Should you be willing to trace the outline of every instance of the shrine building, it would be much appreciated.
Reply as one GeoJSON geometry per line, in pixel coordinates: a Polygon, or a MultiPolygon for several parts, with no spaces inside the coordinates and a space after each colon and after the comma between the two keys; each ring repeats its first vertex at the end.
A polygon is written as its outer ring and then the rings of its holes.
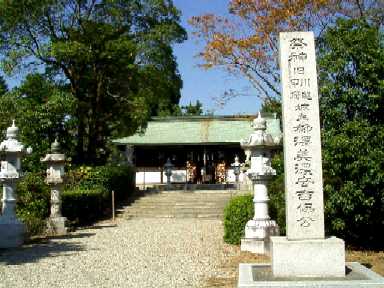
{"type": "MultiPolygon", "coordinates": [[[[143,188],[167,183],[164,166],[168,159],[175,166],[172,170],[171,183],[207,184],[228,183],[235,183],[235,175],[232,165],[237,155],[242,164],[246,157],[240,146],[240,140],[246,139],[253,133],[252,122],[256,115],[251,116],[193,116],[171,117],[155,117],[148,122],[147,127],[143,133],[138,133],[134,135],[114,140],[114,144],[118,146],[120,150],[125,152],[128,162],[136,167],[136,186],[143,188]]],[[[274,114],[262,113],[262,117],[266,119],[268,133],[274,138],[281,138],[280,120],[274,114]]],[[[241,172],[239,182],[245,181],[245,176],[241,172]]]]}

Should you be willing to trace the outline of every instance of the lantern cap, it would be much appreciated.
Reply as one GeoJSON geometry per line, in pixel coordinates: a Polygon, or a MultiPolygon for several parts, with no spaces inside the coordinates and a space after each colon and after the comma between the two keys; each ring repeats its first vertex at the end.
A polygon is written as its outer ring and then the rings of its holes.
{"type": "Polygon", "coordinates": [[[8,127],[6,133],[6,138],[9,139],[16,139],[16,136],[17,138],[19,132],[19,128],[15,126],[15,120],[12,121],[12,126],[8,127]]]}
{"type": "Polygon", "coordinates": [[[255,130],[266,130],[266,119],[262,118],[261,114],[262,113],[258,112],[258,116],[253,121],[253,125],[252,125],[255,130]]]}
{"type": "Polygon", "coordinates": [[[54,142],[51,145],[51,153],[60,153],[60,151],[61,147],[59,141],[58,143],[57,137],[54,142]]]}

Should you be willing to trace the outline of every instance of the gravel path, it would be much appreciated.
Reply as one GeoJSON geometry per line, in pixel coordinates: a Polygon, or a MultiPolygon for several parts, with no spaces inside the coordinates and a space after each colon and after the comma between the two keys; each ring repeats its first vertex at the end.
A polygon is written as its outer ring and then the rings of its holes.
{"type": "Polygon", "coordinates": [[[224,251],[222,224],[220,220],[176,219],[141,219],[127,220],[119,219],[116,227],[103,223],[89,229],[80,230],[68,236],[49,240],[45,243],[26,245],[19,249],[7,250],[0,251],[0,288],[65,287],[141,287],[202,287],[203,279],[216,276],[224,251]]]}

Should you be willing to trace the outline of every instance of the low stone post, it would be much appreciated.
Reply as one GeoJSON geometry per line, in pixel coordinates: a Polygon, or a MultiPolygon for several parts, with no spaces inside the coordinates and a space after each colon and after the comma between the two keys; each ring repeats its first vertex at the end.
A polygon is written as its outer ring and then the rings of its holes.
{"type": "Polygon", "coordinates": [[[241,147],[246,150],[250,151],[250,167],[247,171],[248,178],[252,180],[254,195],[254,217],[247,222],[245,229],[245,238],[241,239],[241,250],[262,254],[268,254],[270,249],[270,236],[275,236],[279,234],[279,228],[275,221],[270,219],[268,208],[269,196],[268,198],[267,183],[272,176],[276,175],[276,171],[271,166],[271,149],[274,149],[277,145],[270,134],[266,133],[266,120],[262,118],[260,112],[257,117],[253,122],[254,131],[247,140],[241,141],[241,147]]]}
{"type": "Polygon", "coordinates": [[[231,164],[231,167],[233,167],[237,189],[239,189],[239,178],[241,166],[241,163],[239,162],[239,158],[236,154],[235,158],[235,162],[231,164]]]}
{"type": "Polygon", "coordinates": [[[62,207],[61,194],[64,182],[64,177],[65,155],[60,152],[60,145],[56,139],[54,143],[52,143],[51,148],[51,153],[48,154],[40,161],[47,164],[47,174],[46,183],[50,186],[51,190],[51,211],[50,216],[47,223],[48,229],[49,234],[59,235],[63,235],[67,234],[66,222],[66,218],[62,216],[61,205],[62,207]]]}
{"type": "Polygon", "coordinates": [[[11,248],[21,246],[24,241],[25,226],[21,221],[17,219],[15,211],[16,201],[16,186],[17,182],[20,178],[21,170],[21,156],[26,153],[30,154],[33,150],[30,148],[25,149],[23,144],[18,141],[17,138],[19,130],[15,125],[15,121],[14,120],[12,126],[7,129],[6,134],[6,140],[0,143],[0,151],[5,154],[5,161],[1,161],[0,179],[3,185],[2,212],[0,219],[0,248],[11,248]]]}

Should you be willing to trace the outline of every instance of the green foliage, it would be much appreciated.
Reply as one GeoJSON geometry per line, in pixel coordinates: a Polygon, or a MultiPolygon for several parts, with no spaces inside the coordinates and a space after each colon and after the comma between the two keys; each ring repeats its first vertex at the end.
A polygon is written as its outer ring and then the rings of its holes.
{"type": "Polygon", "coordinates": [[[108,191],[115,191],[115,196],[117,201],[126,200],[128,196],[130,196],[134,189],[134,181],[135,173],[133,168],[128,166],[114,166],[110,165],[108,166],[103,166],[89,167],[81,166],[77,171],[75,170],[74,172],[79,180],[76,185],[82,189],[89,189],[96,186],[100,186],[104,187],[108,191]]]}
{"type": "Polygon", "coordinates": [[[132,167],[126,166],[98,166],[94,167],[88,166],[82,166],[77,169],[70,171],[68,176],[69,182],[66,190],[63,196],[63,215],[79,224],[86,224],[111,214],[111,196],[112,190],[115,191],[115,201],[119,202],[123,201],[134,194],[134,171],[132,167]]]}
{"type": "Polygon", "coordinates": [[[239,244],[241,239],[244,235],[244,228],[248,220],[252,219],[254,215],[253,195],[248,194],[246,195],[236,196],[231,199],[225,208],[224,213],[224,242],[231,244],[239,244]]]}
{"type": "MultiPolygon", "coordinates": [[[[186,40],[186,33],[179,23],[179,12],[173,5],[172,1],[164,0],[83,1],[68,0],[64,1],[0,1],[0,50],[4,72],[13,73],[21,69],[29,71],[33,68],[43,68],[50,79],[66,85],[77,105],[71,119],[75,120],[76,150],[74,160],[80,164],[105,164],[108,157],[107,143],[110,137],[115,137],[120,133],[130,134],[144,126],[150,115],[155,115],[162,111],[172,111],[179,100],[182,83],[172,49],[172,44],[186,40]]],[[[45,98],[35,93],[33,99],[38,101],[45,98]]],[[[34,90],[40,85],[28,85],[27,90],[34,90]]]]}
{"type": "Polygon", "coordinates": [[[326,212],[327,226],[332,234],[339,235],[353,243],[364,245],[373,245],[382,243],[382,236],[380,231],[383,227],[384,199],[384,151],[383,147],[384,131],[383,127],[373,126],[363,119],[359,121],[348,121],[336,131],[324,131],[323,135],[324,141],[324,190],[326,198],[326,212]]]}
{"type": "Polygon", "coordinates": [[[382,77],[384,69],[384,58],[383,35],[380,31],[379,27],[372,26],[363,20],[339,20],[338,25],[334,28],[329,30],[319,42],[319,58],[321,89],[321,116],[324,129],[328,130],[335,129],[344,125],[346,121],[366,119],[373,124],[382,123],[384,109],[383,100],[383,96],[384,82],[382,77]]]}
{"type": "MultiPolygon", "coordinates": [[[[68,184],[62,196],[62,214],[75,224],[80,225],[89,223],[110,215],[111,207],[111,191],[115,190],[115,202],[120,203],[133,194],[134,190],[134,172],[133,168],[126,166],[112,166],[90,167],[83,166],[68,172],[68,184]]],[[[35,235],[44,233],[46,228],[46,219],[50,213],[50,187],[44,182],[45,176],[41,173],[28,173],[17,183],[17,192],[18,196],[17,205],[17,214],[26,225],[28,235],[35,235]]]]}
{"type": "Polygon", "coordinates": [[[17,196],[18,194],[16,209],[17,216],[26,224],[27,233],[30,235],[34,235],[43,233],[46,227],[45,218],[49,217],[50,190],[48,186],[44,181],[43,175],[36,173],[27,173],[17,185],[17,196]]]}
{"type": "Polygon", "coordinates": [[[3,77],[0,74],[0,96],[4,95],[8,90],[7,84],[6,83],[3,77]]]}
{"type": "Polygon", "coordinates": [[[188,105],[184,106],[181,106],[182,114],[182,115],[191,116],[198,116],[203,114],[202,104],[198,99],[195,104],[192,104],[191,101],[188,105]]]}
{"type": "Polygon", "coordinates": [[[280,100],[272,98],[268,98],[264,100],[261,106],[261,112],[270,113],[276,113],[276,114],[281,120],[282,114],[282,105],[280,100]]]}
{"type": "Polygon", "coordinates": [[[378,245],[384,241],[381,231],[384,227],[384,161],[384,116],[384,56],[383,35],[379,28],[371,25],[363,20],[340,20],[335,28],[329,29],[320,41],[319,58],[321,89],[320,103],[322,124],[324,185],[325,198],[326,226],[331,234],[335,234],[342,237],[352,244],[365,245],[378,245]]]}
{"type": "Polygon", "coordinates": [[[75,120],[73,114],[76,108],[76,101],[64,88],[56,85],[40,75],[34,74],[30,74],[19,88],[13,90],[0,97],[0,128],[2,132],[12,123],[12,119],[16,119],[16,124],[20,129],[20,140],[24,145],[33,147],[33,153],[23,161],[23,170],[28,171],[40,171],[42,167],[39,159],[49,150],[51,144],[58,136],[63,150],[70,158],[74,152],[74,144],[73,130],[75,127],[75,120]]]}

